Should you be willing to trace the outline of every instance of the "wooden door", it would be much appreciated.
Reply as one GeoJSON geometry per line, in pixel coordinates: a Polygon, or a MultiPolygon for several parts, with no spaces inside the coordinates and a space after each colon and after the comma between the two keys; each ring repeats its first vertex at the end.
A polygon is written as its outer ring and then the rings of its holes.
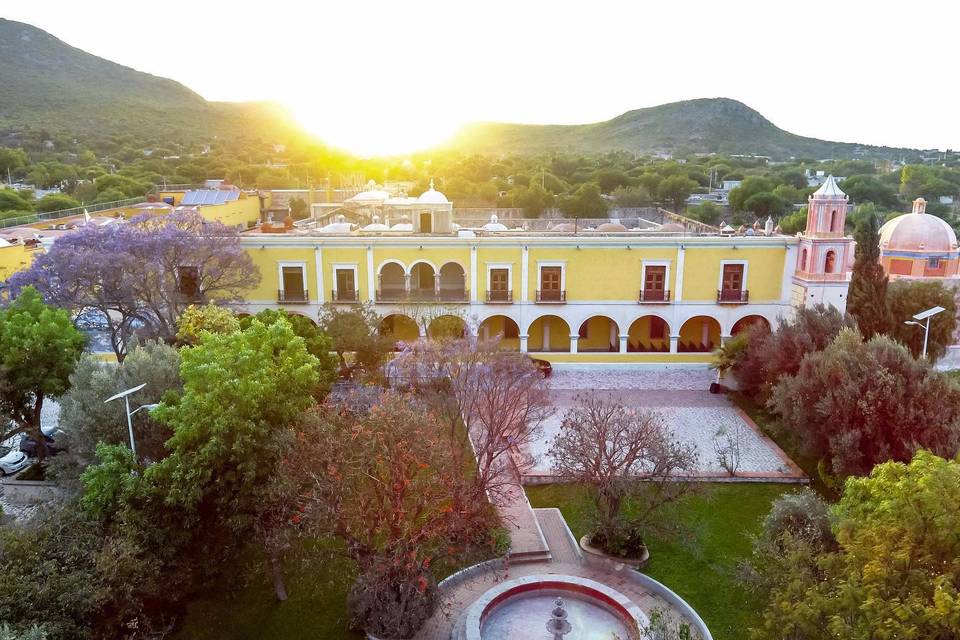
{"type": "Polygon", "coordinates": [[[555,301],[561,300],[562,294],[561,285],[562,267],[552,266],[550,267],[541,267],[540,288],[542,300],[555,301]]]}

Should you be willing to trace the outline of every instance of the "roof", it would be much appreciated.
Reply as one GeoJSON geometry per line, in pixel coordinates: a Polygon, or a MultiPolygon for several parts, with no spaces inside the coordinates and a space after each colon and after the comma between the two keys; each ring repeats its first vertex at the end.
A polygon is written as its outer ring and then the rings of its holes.
{"type": "Polygon", "coordinates": [[[952,252],[957,250],[958,246],[956,234],[950,225],[944,220],[934,215],[915,212],[901,215],[885,223],[880,230],[880,246],[883,251],[934,252],[952,252]]]}
{"type": "Polygon", "coordinates": [[[185,205],[215,205],[237,200],[241,192],[236,189],[198,189],[186,191],[180,204],[185,205]]]}
{"type": "Polygon", "coordinates": [[[813,197],[832,198],[845,198],[846,194],[840,189],[833,175],[831,173],[826,179],[822,185],[813,193],[813,197]]]}
{"type": "Polygon", "coordinates": [[[429,189],[420,195],[417,199],[417,204],[449,204],[450,202],[442,192],[435,190],[433,181],[431,178],[429,189]]]}

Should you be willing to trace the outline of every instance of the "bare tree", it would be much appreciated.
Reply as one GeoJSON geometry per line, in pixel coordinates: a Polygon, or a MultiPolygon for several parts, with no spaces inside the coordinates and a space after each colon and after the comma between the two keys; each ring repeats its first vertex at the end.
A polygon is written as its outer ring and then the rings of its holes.
{"type": "Polygon", "coordinates": [[[496,502],[518,481],[518,474],[533,460],[522,453],[541,434],[543,421],[553,413],[544,378],[530,360],[521,354],[500,350],[497,341],[466,340],[424,341],[409,346],[391,364],[391,378],[394,383],[414,390],[431,409],[432,413],[445,424],[453,456],[463,456],[471,450],[476,460],[477,472],[473,478],[475,499],[483,499],[484,493],[496,502]]]}
{"type": "Polygon", "coordinates": [[[649,410],[639,410],[625,406],[620,399],[594,393],[577,395],[574,406],[564,415],[559,434],[553,440],[549,451],[555,472],[561,477],[590,485],[594,489],[597,523],[594,540],[614,540],[628,532],[648,530],[658,525],[653,516],[660,507],[679,498],[689,490],[690,483],[675,481],[685,475],[695,466],[697,457],[693,447],[674,441],[660,414],[649,410]],[[627,502],[632,503],[629,516],[625,507],[627,502]]]}

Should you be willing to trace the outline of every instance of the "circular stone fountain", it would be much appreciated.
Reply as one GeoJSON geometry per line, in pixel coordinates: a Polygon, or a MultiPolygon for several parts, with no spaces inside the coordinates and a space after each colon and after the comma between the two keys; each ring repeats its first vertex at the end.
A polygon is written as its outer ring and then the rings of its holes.
{"type": "Polygon", "coordinates": [[[547,640],[608,640],[613,637],[629,640],[639,637],[640,630],[647,626],[648,620],[638,606],[622,594],[599,582],[574,576],[550,575],[533,575],[507,581],[487,591],[467,609],[463,637],[467,640],[504,640],[518,638],[543,638],[547,640]]]}

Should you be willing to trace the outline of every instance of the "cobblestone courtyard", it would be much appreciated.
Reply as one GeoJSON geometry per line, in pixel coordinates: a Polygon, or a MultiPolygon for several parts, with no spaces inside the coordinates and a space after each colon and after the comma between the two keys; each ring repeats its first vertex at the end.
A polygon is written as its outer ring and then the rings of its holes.
{"type": "Polygon", "coordinates": [[[647,408],[660,412],[668,427],[681,442],[693,444],[698,454],[697,476],[715,478],[729,476],[717,460],[714,443],[729,436],[739,439],[740,461],[738,476],[745,479],[798,480],[804,476],[772,441],[762,435],[743,413],[724,394],[709,394],[709,384],[714,381],[714,372],[700,369],[642,370],[630,369],[558,370],[550,380],[551,392],[557,411],[544,425],[543,434],[527,451],[535,460],[534,466],[524,474],[527,481],[545,481],[552,473],[548,450],[552,439],[558,433],[564,412],[574,404],[579,393],[601,394],[619,398],[629,406],[647,408]]]}

